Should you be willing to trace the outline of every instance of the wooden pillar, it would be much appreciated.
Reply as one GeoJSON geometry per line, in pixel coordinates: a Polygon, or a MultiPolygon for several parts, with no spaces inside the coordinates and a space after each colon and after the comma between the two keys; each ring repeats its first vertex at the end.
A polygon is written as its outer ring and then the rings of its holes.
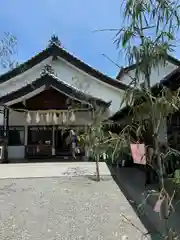
{"type": "Polygon", "coordinates": [[[55,127],[53,124],[52,129],[52,156],[55,156],[55,127]]]}
{"type": "Polygon", "coordinates": [[[25,130],[24,135],[24,139],[25,137],[24,142],[24,157],[26,160],[27,152],[28,138],[28,125],[26,120],[24,127],[24,132],[25,130]]]}
{"type": "Polygon", "coordinates": [[[9,129],[9,108],[5,106],[4,105],[3,118],[3,134],[4,142],[4,146],[3,151],[4,149],[3,156],[3,163],[8,163],[8,145],[9,129]]]}

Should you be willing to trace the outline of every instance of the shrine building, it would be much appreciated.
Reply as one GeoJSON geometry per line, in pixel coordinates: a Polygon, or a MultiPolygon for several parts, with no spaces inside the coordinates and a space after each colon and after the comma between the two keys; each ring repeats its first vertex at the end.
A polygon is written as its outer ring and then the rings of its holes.
{"type": "Polygon", "coordinates": [[[5,148],[6,160],[8,161],[28,159],[28,161],[34,161],[31,159],[46,158],[55,158],[60,160],[71,155],[71,150],[68,139],[71,130],[75,131],[78,127],[78,132],[85,127],[91,125],[93,116],[93,110],[97,108],[104,108],[103,115],[104,119],[106,119],[118,110],[123,97],[124,90],[126,89],[126,85],[96,70],[65,50],[62,46],[52,39],[48,47],[14,69],[0,76],[0,104],[1,108],[0,119],[0,125],[1,141],[5,148]]]}

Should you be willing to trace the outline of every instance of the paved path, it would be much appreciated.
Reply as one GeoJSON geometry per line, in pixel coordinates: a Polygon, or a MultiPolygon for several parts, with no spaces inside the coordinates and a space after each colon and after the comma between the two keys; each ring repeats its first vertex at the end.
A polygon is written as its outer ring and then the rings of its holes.
{"type": "MultiPolygon", "coordinates": [[[[35,178],[50,177],[71,176],[92,176],[96,174],[96,166],[94,162],[70,162],[66,163],[39,163],[17,164],[1,164],[0,167],[0,179],[13,178],[35,178]]],[[[100,175],[103,176],[111,176],[111,174],[107,166],[104,162],[100,162],[99,164],[100,168],[100,175]]]]}
{"type": "Polygon", "coordinates": [[[149,228],[142,223],[127,200],[123,193],[118,187],[111,176],[108,168],[104,163],[100,163],[100,170],[102,175],[109,176],[99,182],[93,181],[85,176],[95,173],[95,163],[39,163],[35,164],[0,165],[0,170],[0,230],[0,240],[6,240],[10,239],[17,240],[21,239],[32,240],[100,240],[121,240],[123,235],[128,235],[128,240],[133,240],[148,239],[142,237],[142,232],[146,234],[149,228]],[[68,177],[67,171],[72,175],[77,177],[68,177]],[[126,216],[130,222],[124,219],[123,214],[126,216]],[[134,228],[131,223],[135,224],[138,229],[134,228]]]}

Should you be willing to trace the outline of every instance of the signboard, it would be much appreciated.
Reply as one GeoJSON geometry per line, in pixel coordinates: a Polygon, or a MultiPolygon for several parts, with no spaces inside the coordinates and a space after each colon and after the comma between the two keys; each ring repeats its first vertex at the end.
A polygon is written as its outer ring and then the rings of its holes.
{"type": "Polygon", "coordinates": [[[4,111],[3,126],[3,135],[4,143],[3,154],[4,162],[8,162],[8,152],[7,148],[8,144],[8,140],[9,126],[9,109],[6,107],[4,107],[4,111]]]}
{"type": "Polygon", "coordinates": [[[4,139],[8,139],[8,134],[9,126],[8,121],[9,123],[9,109],[6,107],[4,107],[4,111],[3,126],[3,135],[4,139]]]}

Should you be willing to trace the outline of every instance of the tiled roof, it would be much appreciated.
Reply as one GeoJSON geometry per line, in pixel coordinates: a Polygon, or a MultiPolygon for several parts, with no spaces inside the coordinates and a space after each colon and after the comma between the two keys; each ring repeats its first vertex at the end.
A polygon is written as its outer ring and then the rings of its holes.
{"type": "Polygon", "coordinates": [[[31,92],[43,86],[47,86],[45,88],[54,87],[60,91],[64,94],[71,98],[81,102],[88,103],[93,106],[98,105],[100,105],[106,107],[110,106],[111,102],[106,102],[101,99],[93,97],[90,95],[83,92],[76,88],[75,88],[61,80],[53,74],[47,73],[30,83],[22,87],[11,92],[5,95],[0,97],[0,101],[2,104],[6,104],[5,103],[16,99],[26,95],[31,92]]]}
{"type": "Polygon", "coordinates": [[[123,90],[127,89],[127,85],[124,84],[104,74],[88,65],[71,54],[64,49],[54,43],[24,63],[20,65],[14,69],[0,76],[0,83],[2,83],[26,71],[42,61],[51,56],[54,57],[60,57],[62,58],[71,64],[75,66],[85,72],[101,81],[114,87],[119,89],[123,89],[123,90]]]}

